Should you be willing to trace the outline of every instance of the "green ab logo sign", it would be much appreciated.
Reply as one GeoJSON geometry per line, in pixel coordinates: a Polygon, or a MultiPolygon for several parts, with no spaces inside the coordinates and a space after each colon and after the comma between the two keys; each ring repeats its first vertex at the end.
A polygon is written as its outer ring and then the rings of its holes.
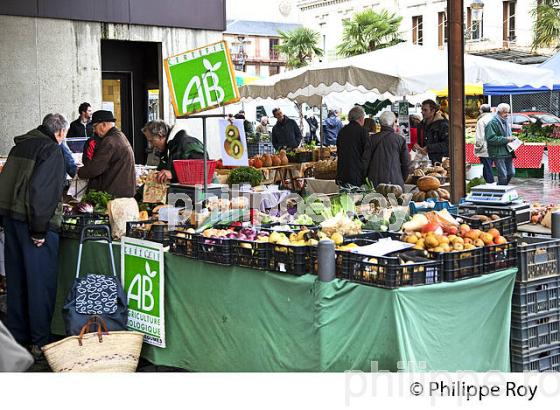
{"type": "Polygon", "coordinates": [[[172,101],[176,116],[182,116],[237,102],[239,97],[235,76],[226,42],[221,42],[165,59],[165,65],[172,101]]]}
{"type": "Polygon", "coordinates": [[[153,293],[154,289],[153,281],[157,275],[157,271],[153,270],[147,260],[145,263],[145,274],[140,273],[135,275],[132,280],[128,289],[127,297],[130,305],[132,301],[135,301],[136,307],[140,310],[151,313],[155,306],[155,301],[153,293]]]}

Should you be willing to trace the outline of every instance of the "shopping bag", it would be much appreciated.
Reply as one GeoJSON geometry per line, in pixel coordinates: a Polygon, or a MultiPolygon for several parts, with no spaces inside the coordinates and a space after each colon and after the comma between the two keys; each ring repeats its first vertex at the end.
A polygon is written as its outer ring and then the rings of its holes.
{"type": "Polygon", "coordinates": [[[109,227],[105,225],[86,226],[82,232],[79,247],[76,276],[72,287],[66,298],[63,308],[63,316],[67,335],[77,335],[92,316],[100,316],[106,324],[109,331],[127,330],[128,307],[125,293],[117,275],[114,263],[111,235],[109,227]],[[110,260],[112,269],[112,275],[90,273],[80,277],[80,269],[83,245],[87,240],[104,240],[108,242],[110,260]],[[98,235],[101,230],[102,235],[98,235]]]}

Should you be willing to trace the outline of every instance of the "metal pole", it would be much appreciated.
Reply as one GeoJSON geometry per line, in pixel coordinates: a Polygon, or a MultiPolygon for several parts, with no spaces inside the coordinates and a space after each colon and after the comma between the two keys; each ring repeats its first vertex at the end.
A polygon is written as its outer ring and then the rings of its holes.
{"type": "Polygon", "coordinates": [[[464,107],[465,103],[464,88],[464,51],[463,0],[447,0],[447,7],[449,19],[448,74],[449,106],[450,122],[449,133],[451,168],[451,176],[450,180],[451,188],[451,199],[453,203],[458,203],[461,198],[465,196],[466,189],[465,184],[466,177],[465,166],[465,137],[464,133],[465,129],[464,107]]]}
{"type": "Polygon", "coordinates": [[[323,116],[322,105],[323,105],[322,101],[323,101],[321,96],[320,106],[319,107],[320,111],[319,120],[320,141],[320,146],[322,149],[323,145],[323,116]]]}
{"type": "Polygon", "coordinates": [[[206,117],[204,116],[202,117],[203,125],[203,144],[205,152],[203,156],[203,169],[204,174],[203,178],[204,182],[204,200],[206,200],[207,194],[207,166],[208,168],[207,159],[207,154],[206,156],[207,150],[207,136],[206,121],[206,117]]]}
{"type": "Polygon", "coordinates": [[[335,279],[336,266],[335,268],[336,263],[335,244],[332,240],[328,239],[324,239],[319,241],[317,252],[318,268],[318,276],[320,281],[325,282],[329,282],[335,279]]]}
{"type": "Polygon", "coordinates": [[[551,215],[551,237],[554,238],[560,238],[560,212],[553,212],[551,215]]]}

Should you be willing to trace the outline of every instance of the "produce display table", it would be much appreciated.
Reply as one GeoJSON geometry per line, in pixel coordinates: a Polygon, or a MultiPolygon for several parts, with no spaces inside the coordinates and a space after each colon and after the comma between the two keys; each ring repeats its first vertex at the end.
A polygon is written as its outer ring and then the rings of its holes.
{"type": "MultiPolygon", "coordinates": [[[[388,290],[360,285],[337,279],[328,283],[319,282],[315,276],[305,275],[300,277],[236,267],[224,267],[166,254],[165,259],[165,314],[167,345],[165,349],[144,345],[143,356],[155,364],[179,367],[193,371],[318,371],[371,370],[371,361],[377,361],[379,369],[396,371],[398,362],[424,362],[426,367],[418,370],[438,370],[509,371],[510,304],[516,273],[513,269],[459,282],[388,290]]],[[[59,284],[53,330],[56,334],[63,334],[61,306],[74,278],[78,241],[61,239],[59,284]]],[[[82,272],[109,272],[100,243],[86,243],[82,263],[82,272]]],[[[120,247],[115,244],[115,260],[119,263],[120,247]]]]}
{"type": "Polygon", "coordinates": [[[305,178],[306,186],[306,192],[309,194],[317,193],[315,194],[333,194],[339,192],[339,187],[334,180],[326,180],[311,178],[305,178]]]}
{"type": "Polygon", "coordinates": [[[540,224],[525,224],[521,225],[518,225],[517,230],[519,231],[517,232],[528,234],[528,236],[533,236],[537,235],[544,236],[551,236],[551,229],[544,226],[540,224]]]}
{"type": "MultiPolygon", "coordinates": [[[[540,168],[544,154],[545,146],[541,144],[530,144],[526,143],[515,151],[516,157],[514,160],[514,165],[516,169],[533,169],[540,168]]],[[[465,148],[466,162],[470,164],[480,164],[480,160],[474,153],[474,144],[465,144],[465,148]]]]}

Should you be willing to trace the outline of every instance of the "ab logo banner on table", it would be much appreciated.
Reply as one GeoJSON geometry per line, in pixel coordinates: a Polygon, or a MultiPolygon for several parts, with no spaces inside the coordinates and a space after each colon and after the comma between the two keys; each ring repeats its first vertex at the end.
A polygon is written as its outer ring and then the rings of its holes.
{"type": "Polygon", "coordinates": [[[164,256],[162,244],[131,238],[123,237],[121,241],[121,261],[122,285],[127,296],[129,309],[128,328],[144,333],[144,342],[160,347],[166,347],[165,332],[164,299],[164,256]]]}
{"type": "Polygon", "coordinates": [[[226,120],[224,119],[219,121],[219,129],[222,157],[223,165],[228,166],[248,166],[248,152],[244,127],[244,121],[240,119],[238,120],[226,120]]]}
{"type": "Polygon", "coordinates": [[[228,47],[226,42],[222,41],[167,58],[164,63],[174,111],[176,116],[183,116],[207,110],[239,101],[239,93],[228,47]]]}

